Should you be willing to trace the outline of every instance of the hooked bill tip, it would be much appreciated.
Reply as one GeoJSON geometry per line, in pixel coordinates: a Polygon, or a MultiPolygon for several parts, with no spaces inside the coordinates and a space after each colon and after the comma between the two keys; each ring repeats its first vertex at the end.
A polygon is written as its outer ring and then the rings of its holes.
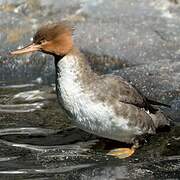
{"type": "Polygon", "coordinates": [[[33,43],[31,44],[30,44],[20,49],[14,50],[16,51],[12,51],[11,50],[10,55],[19,55],[29,53],[36,51],[39,51],[41,47],[39,47],[41,46],[33,43]]]}

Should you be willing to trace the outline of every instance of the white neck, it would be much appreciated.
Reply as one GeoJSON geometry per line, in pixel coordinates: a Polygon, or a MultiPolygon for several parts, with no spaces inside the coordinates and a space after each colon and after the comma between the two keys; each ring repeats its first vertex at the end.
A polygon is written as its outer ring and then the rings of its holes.
{"type": "MultiPolygon", "coordinates": [[[[56,67],[56,89],[58,98],[60,102],[65,108],[66,110],[65,104],[67,104],[66,100],[67,102],[68,97],[73,97],[79,94],[85,90],[84,85],[86,82],[87,79],[88,81],[90,76],[91,78],[91,73],[93,74],[89,66],[83,57],[73,54],[68,54],[58,61],[56,67]]],[[[68,102],[70,105],[72,102],[68,102]]]]}
{"type": "Polygon", "coordinates": [[[80,83],[81,81],[81,77],[86,76],[90,73],[91,73],[91,70],[89,66],[85,60],[81,57],[77,55],[71,54],[73,55],[69,54],[65,56],[62,59],[57,62],[56,71],[57,69],[57,76],[58,80],[60,77],[61,81],[58,81],[59,84],[61,84],[63,79],[65,81],[67,82],[65,83],[72,83],[78,80],[80,83]]]}

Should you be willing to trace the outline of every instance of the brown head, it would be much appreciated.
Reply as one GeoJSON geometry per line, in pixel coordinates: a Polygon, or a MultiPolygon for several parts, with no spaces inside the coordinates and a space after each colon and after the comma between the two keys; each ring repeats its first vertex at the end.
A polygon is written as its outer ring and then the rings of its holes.
{"type": "Polygon", "coordinates": [[[63,56],[67,54],[73,47],[72,33],[73,31],[71,27],[64,22],[61,23],[51,24],[41,27],[36,33],[33,38],[33,42],[25,47],[21,49],[11,52],[12,55],[17,55],[32,52],[36,51],[40,51],[44,52],[48,54],[63,56]]]}

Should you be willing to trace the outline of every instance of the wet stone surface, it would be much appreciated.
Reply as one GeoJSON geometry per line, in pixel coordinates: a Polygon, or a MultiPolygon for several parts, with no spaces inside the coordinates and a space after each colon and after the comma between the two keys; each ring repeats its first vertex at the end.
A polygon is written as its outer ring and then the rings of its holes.
{"type": "Polygon", "coordinates": [[[50,1],[42,0],[9,0],[5,1],[0,0],[0,75],[0,175],[1,179],[94,179],[138,179],[148,177],[154,179],[178,179],[180,175],[180,130],[179,126],[180,118],[180,65],[179,61],[180,57],[180,0],[174,0],[125,0],[76,0],[70,1],[54,0],[50,1]],[[170,115],[175,123],[171,131],[147,138],[147,142],[130,158],[122,160],[106,156],[107,150],[122,145],[118,143],[110,141],[94,136],[72,127],[66,115],[60,108],[57,102],[54,87],[54,64],[52,57],[39,53],[18,57],[7,56],[9,51],[23,46],[31,41],[34,32],[43,24],[59,21],[63,19],[69,21],[75,26],[74,39],[76,44],[84,53],[94,70],[99,73],[112,73],[120,75],[129,81],[141,91],[144,95],[171,105],[171,109],[161,109],[166,113],[170,115]]]}

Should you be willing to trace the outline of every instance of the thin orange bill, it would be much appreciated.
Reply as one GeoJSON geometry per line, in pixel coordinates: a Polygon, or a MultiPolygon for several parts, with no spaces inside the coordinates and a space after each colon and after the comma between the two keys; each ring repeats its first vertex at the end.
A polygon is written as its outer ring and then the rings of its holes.
{"type": "Polygon", "coordinates": [[[41,46],[37,44],[33,43],[31,44],[30,44],[23,48],[10,52],[11,55],[18,55],[32,52],[37,51],[41,49],[41,46]]]}

